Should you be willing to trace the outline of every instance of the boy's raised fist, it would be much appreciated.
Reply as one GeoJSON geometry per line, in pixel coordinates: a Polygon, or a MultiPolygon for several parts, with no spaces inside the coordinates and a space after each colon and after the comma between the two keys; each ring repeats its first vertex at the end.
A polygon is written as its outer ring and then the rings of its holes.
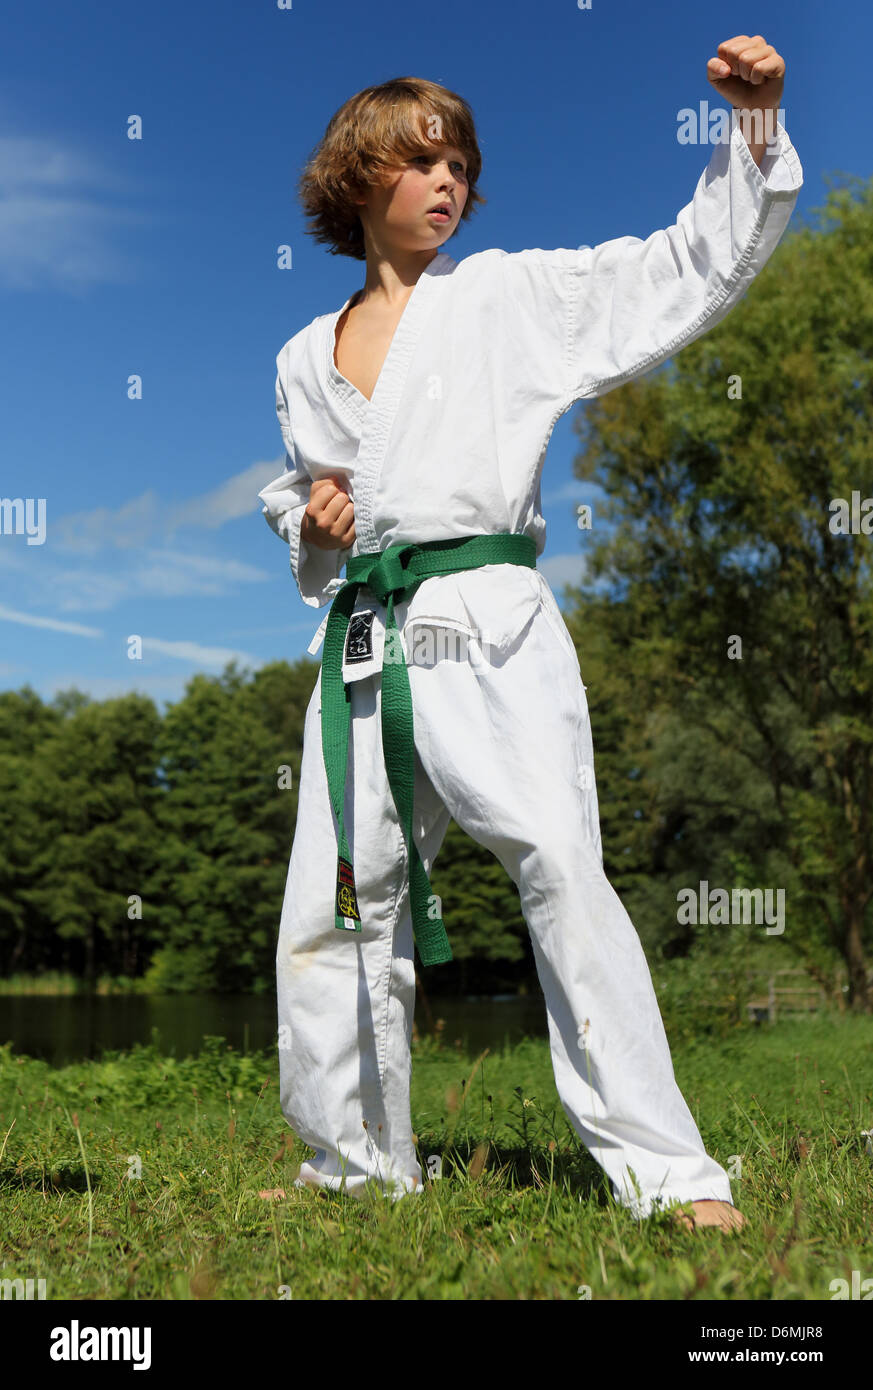
{"type": "Polygon", "coordinates": [[[718,45],[718,56],[708,59],[707,76],[710,83],[735,109],[778,109],[784,85],[785,62],[772,46],[760,35],[753,36],[739,35],[718,45]]]}

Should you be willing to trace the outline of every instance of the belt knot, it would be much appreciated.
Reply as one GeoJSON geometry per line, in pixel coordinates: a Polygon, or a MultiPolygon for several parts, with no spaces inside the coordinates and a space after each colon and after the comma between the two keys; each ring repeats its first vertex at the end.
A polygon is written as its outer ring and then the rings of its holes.
{"type": "Polygon", "coordinates": [[[364,583],[381,603],[387,603],[389,596],[399,597],[412,586],[417,586],[421,582],[420,578],[412,575],[408,567],[409,562],[420,547],[412,542],[390,547],[378,554],[363,555],[350,560],[347,565],[347,577],[350,582],[364,583]]]}

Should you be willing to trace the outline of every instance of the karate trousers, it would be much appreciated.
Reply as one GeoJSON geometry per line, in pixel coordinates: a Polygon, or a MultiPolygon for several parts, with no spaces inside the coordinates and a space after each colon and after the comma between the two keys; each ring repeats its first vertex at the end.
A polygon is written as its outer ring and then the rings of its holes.
{"type": "MultiPolygon", "coordinates": [[[[544,996],[556,1090],[573,1129],[608,1176],[615,1199],[641,1219],[672,1199],[733,1201],[726,1171],[710,1156],[675,1080],[670,1052],[644,952],[632,922],[604,874],[587,697],[570,636],[540,610],[509,655],[472,662],[470,653],[408,662],[415,725],[415,841],[429,874],[452,816],[465,832],[495,855],[517,887],[544,996]]],[[[422,1174],[415,1150],[410,1108],[411,1045],[415,995],[415,970],[405,844],[384,767],[381,730],[381,671],[351,684],[352,716],[344,819],[354,862],[362,931],[338,931],[333,922],[338,839],[322,758],[319,678],[306,714],[297,821],[283,902],[277,953],[277,977],[281,1110],[295,1134],[317,1152],[300,1166],[295,1182],[361,1194],[370,1181],[392,1198],[421,1190],[422,1174]]]]}

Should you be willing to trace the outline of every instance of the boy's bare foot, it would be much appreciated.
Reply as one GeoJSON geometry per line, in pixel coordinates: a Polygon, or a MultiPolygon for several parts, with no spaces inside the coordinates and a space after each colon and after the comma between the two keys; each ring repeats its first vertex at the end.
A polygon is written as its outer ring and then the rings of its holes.
{"type": "Polygon", "coordinates": [[[739,1211],[729,1203],[710,1199],[703,1199],[685,1204],[673,1212],[674,1219],[688,1230],[695,1231],[698,1227],[712,1226],[725,1231],[739,1230],[746,1224],[745,1219],[739,1211]]]}
{"type": "Polygon", "coordinates": [[[264,1190],[259,1191],[259,1198],[266,1200],[284,1200],[286,1195],[284,1189],[278,1188],[274,1189],[264,1190]]]}

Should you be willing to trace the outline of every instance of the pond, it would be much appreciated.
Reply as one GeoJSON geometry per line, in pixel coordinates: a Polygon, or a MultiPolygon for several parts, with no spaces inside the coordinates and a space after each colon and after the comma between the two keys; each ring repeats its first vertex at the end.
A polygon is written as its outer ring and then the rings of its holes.
{"type": "MultiPolygon", "coordinates": [[[[11,1042],[16,1053],[40,1058],[56,1066],[100,1056],[102,1050],[124,1050],[136,1043],[154,1042],[161,1052],[179,1058],[200,1052],[204,1035],[219,1036],[241,1051],[276,1048],[277,1030],[275,995],[176,995],[52,996],[23,994],[0,996],[0,1043],[11,1042]]],[[[419,1035],[429,1035],[440,1019],[445,1020],[442,1034],[445,1045],[453,1046],[457,1038],[473,1053],[500,1050],[505,1042],[513,1043],[525,1036],[547,1037],[545,1004],[539,991],[526,996],[476,996],[428,1000],[430,1013],[419,998],[414,1019],[419,1035]]]]}

